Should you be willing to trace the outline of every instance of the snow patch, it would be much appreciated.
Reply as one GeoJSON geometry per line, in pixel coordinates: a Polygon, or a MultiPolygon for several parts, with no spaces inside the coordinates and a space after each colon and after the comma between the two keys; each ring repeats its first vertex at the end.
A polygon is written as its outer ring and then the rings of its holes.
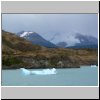
{"type": "Polygon", "coordinates": [[[22,37],[29,36],[27,35],[34,33],[32,32],[24,32],[19,36],[22,37]]]}

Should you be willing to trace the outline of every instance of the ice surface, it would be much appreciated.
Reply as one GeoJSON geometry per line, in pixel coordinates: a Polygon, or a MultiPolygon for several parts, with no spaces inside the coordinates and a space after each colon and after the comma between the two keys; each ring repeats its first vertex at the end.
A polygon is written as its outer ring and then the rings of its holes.
{"type": "Polygon", "coordinates": [[[24,68],[20,68],[20,69],[24,75],[32,75],[30,74],[37,75],[45,75],[56,74],[57,73],[55,68],[49,69],[44,69],[40,71],[33,71],[35,70],[30,71],[24,68]]]}
{"type": "Polygon", "coordinates": [[[91,67],[98,67],[95,65],[91,65],[91,67]]]}

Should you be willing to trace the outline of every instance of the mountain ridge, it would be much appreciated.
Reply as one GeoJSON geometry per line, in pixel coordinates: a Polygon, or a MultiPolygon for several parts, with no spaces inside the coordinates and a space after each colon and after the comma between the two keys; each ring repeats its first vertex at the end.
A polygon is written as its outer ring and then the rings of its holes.
{"type": "Polygon", "coordinates": [[[18,36],[25,38],[25,39],[30,41],[34,44],[47,47],[52,48],[56,48],[57,46],[49,41],[48,41],[38,34],[39,33],[28,31],[22,31],[18,33],[18,36]]]}
{"type": "Polygon", "coordinates": [[[90,35],[85,35],[78,33],[75,34],[75,39],[78,39],[79,41],[79,43],[76,43],[73,45],[68,46],[68,43],[64,41],[60,42],[59,42],[56,44],[60,47],[67,48],[98,48],[98,39],[97,38],[90,35]],[[59,46],[59,44],[60,44],[60,45],[59,46]],[[65,46],[65,44],[66,44],[66,45],[65,46]]]}

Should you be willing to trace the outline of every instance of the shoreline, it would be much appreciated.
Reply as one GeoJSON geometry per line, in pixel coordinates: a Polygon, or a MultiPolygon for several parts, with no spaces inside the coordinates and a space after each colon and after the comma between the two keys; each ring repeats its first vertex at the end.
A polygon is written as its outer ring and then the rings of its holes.
{"type": "MultiPolygon", "coordinates": [[[[23,67],[17,68],[2,68],[2,70],[16,70],[21,68],[30,69],[50,69],[54,68],[59,69],[67,69],[68,68],[69,69],[74,68],[78,68],[92,66],[90,65],[79,65],[81,66],[77,66],[71,67],[73,66],[69,67],[49,67],[45,68],[47,67],[43,68],[45,67],[37,68],[27,68],[23,67]]],[[[94,65],[97,66],[99,65],[94,65]]]]}

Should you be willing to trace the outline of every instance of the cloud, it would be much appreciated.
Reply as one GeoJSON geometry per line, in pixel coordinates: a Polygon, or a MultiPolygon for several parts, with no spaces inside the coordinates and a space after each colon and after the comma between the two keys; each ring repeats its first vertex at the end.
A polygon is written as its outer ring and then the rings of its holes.
{"type": "Polygon", "coordinates": [[[2,14],[2,28],[7,31],[14,32],[16,33],[22,31],[22,30],[27,31],[32,31],[36,32],[45,38],[45,39],[50,40],[50,39],[55,43],[62,41],[67,41],[69,45],[74,45],[74,44],[79,42],[79,40],[75,38],[75,33],[78,32],[82,34],[92,35],[93,36],[98,37],[98,15],[96,14],[2,14]]]}
{"type": "Polygon", "coordinates": [[[80,40],[76,38],[75,39],[75,35],[72,36],[71,34],[67,39],[66,41],[68,45],[66,46],[73,46],[77,43],[80,43],[80,40]]]}
{"type": "Polygon", "coordinates": [[[60,34],[54,34],[53,38],[50,38],[53,40],[51,42],[55,44],[59,43],[60,42],[66,42],[67,44],[67,46],[73,46],[77,43],[80,43],[80,40],[74,36],[76,36],[76,33],[71,33],[64,35],[63,35],[59,33],[60,34]]]}

